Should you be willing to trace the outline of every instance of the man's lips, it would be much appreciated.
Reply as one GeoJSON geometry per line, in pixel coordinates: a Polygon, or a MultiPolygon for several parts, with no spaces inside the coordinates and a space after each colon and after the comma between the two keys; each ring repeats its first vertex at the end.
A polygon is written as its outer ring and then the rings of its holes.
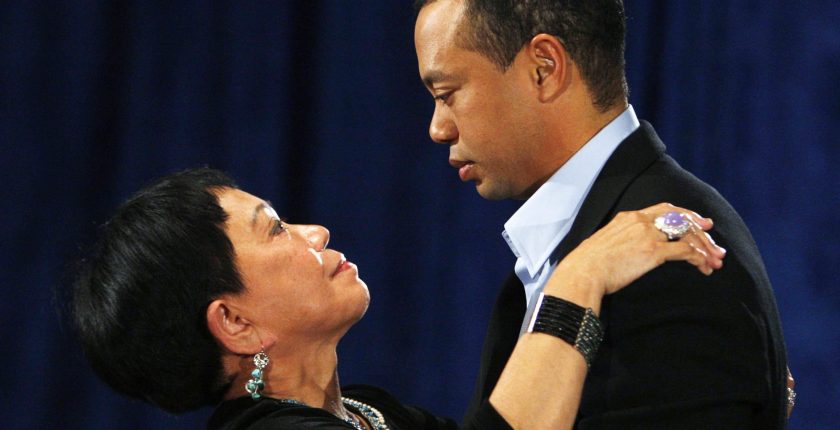
{"type": "Polygon", "coordinates": [[[466,181],[472,179],[472,172],[474,163],[470,161],[465,161],[454,159],[449,159],[449,164],[458,170],[459,176],[462,181],[466,181]]]}

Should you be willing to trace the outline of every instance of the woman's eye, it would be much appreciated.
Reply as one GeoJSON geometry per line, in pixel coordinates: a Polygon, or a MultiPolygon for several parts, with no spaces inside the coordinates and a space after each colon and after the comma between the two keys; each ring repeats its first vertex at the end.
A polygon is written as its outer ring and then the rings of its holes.
{"type": "Polygon", "coordinates": [[[278,220],[275,220],[273,225],[271,229],[271,234],[272,236],[277,235],[286,231],[286,228],[285,221],[280,219],[276,219],[278,220]]]}

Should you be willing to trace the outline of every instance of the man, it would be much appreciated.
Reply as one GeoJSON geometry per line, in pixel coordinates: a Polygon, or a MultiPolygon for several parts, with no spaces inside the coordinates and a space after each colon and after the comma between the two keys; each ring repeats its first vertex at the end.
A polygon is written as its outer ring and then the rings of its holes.
{"type": "Polygon", "coordinates": [[[650,124],[638,120],[628,103],[624,67],[625,17],[621,0],[538,1],[420,0],[414,40],[422,79],[436,101],[429,132],[434,141],[450,146],[450,163],[463,181],[473,181],[484,198],[527,200],[505,225],[504,236],[517,258],[515,270],[503,287],[496,304],[485,341],[476,393],[465,418],[468,423],[480,404],[487,400],[518,338],[531,318],[538,295],[557,261],[621,211],[640,209],[662,201],[693,209],[715,221],[714,237],[729,252],[722,268],[706,278],[682,263],[666,263],[619,293],[605,298],[600,316],[607,332],[586,379],[575,426],[580,429],[784,428],[786,420],[786,355],[775,301],[760,255],[748,230],[731,206],[713,189],[678,166],[668,155],[650,124]]]}

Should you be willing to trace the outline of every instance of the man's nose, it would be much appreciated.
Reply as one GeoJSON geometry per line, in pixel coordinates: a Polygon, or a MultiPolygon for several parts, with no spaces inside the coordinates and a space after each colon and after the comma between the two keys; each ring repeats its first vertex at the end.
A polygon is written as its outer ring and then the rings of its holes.
{"type": "Polygon", "coordinates": [[[432,140],[438,143],[449,144],[453,143],[458,138],[458,130],[453,120],[444,112],[442,112],[443,109],[438,106],[436,106],[429,128],[429,134],[432,140]]]}

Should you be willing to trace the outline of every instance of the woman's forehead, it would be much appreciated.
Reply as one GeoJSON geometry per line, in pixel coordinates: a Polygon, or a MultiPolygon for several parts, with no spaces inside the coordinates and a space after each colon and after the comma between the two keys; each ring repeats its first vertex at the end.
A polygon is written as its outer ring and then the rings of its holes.
{"type": "Polygon", "coordinates": [[[222,208],[228,215],[228,222],[234,224],[253,225],[257,223],[259,219],[266,218],[274,219],[278,218],[277,214],[270,202],[253,195],[244,191],[236,189],[224,189],[218,196],[219,203],[222,208]]]}

